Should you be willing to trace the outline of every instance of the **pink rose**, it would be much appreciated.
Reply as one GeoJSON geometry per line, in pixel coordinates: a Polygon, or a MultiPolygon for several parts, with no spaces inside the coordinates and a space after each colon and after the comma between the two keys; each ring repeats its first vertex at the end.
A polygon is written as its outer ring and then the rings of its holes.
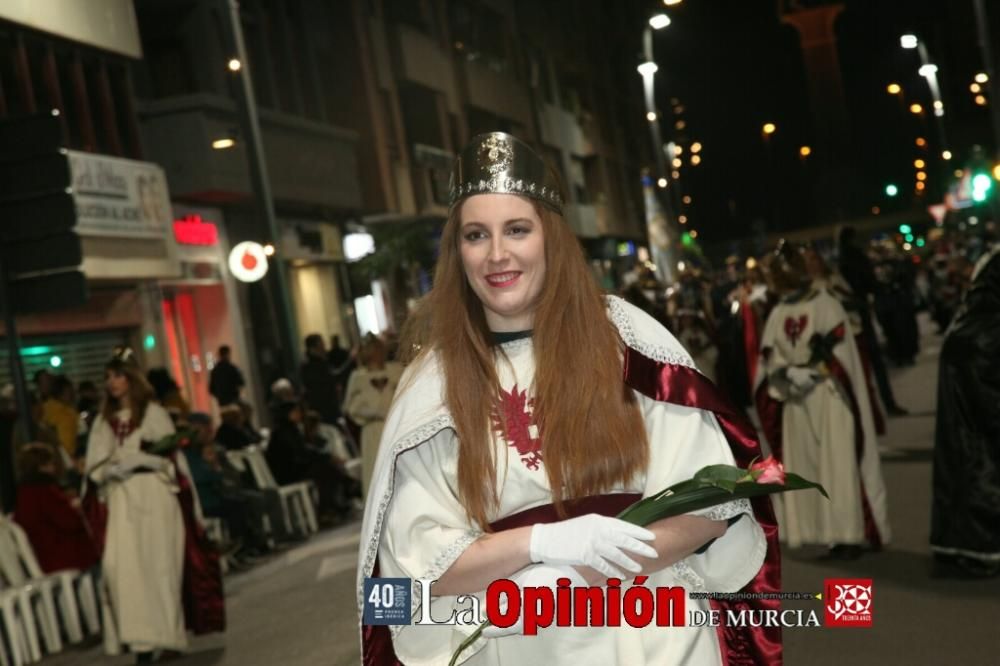
{"type": "Polygon", "coordinates": [[[785,471],[782,464],[771,456],[751,465],[750,471],[754,473],[756,483],[763,484],[772,484],[783,485],[785,482],[785,471]]]}

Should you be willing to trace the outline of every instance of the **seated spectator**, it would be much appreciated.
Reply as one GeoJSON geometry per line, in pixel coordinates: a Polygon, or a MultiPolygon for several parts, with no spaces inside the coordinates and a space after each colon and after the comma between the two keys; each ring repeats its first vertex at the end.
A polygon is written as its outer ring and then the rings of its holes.
{"type": "Polygon", "coordinates": [[[266,537],[263,533],[261,517],[265,511],[264,501],[259,492],[243,489],[240,473],[226,465],[225,454],[213,441],[211,417],[205,413],[193,412],[188,417],[188,423],[194,435],[191,443],[184,451],[200,500],[203,514],[207,517],[220,519],[225,524],[236,547],[235,555],[238,559],[265,548],[266,537]]]}
{"type": "Polygon", "coordinates": [[[221,423],[215,434],[215,441],[220,444],[228,450],[238,450],[260,442],[262,437],[250,426],[247,416],[248,407],[244,408],[241,404],[235,403],[224,406],[220,410],[221,423]]]}
{"type": "Polygon", "coordinates": [[[87,570],[97,565],[100,557],[80,508],[79,498],[72,498],[59,487],[57,476],[59,469],[58,459],[50,446],[42,443],[30,443],[21,450],[19,457],[20,481],[18,485],[14,520],[25,530],[40,566],[44,572],[49,573],[67,569],[87,570]]]}
{"type": "Polygon", "coordinates": [[[278,406],[275,416],[275,424],[266,453],[266,459],[277,484],[284,485],[310,480],[316,485],[320,497],[319,507],[321,522],[335,522],[347,516],[352,509],[349,497],[351,489],[345,481],[345,474],[338,469],[330,455],[309,448],[300,427],[304,417],[302,406],[296,402],[285,402],[278,406]]]}

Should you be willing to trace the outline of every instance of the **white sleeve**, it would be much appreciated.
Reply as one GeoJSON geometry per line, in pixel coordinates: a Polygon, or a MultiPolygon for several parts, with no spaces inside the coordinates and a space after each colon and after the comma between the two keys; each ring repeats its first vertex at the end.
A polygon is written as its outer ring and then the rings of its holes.
{"type": "MultiPolygon", "coordinates": [[[[395,489],[386,512],[379,550],[380,576],[436,580],[453,564],[469,545],[481,536],[482,531],[470,524],[457,497],[457,446],[454,431],[444,430],[431,439],[399,456],[395,464],[395,489]]],[[[447,664],[455,649],[475,627],[410,625],[392,628],[394,648],[402,663],[424,665],[447,664]]],[[[431,607],[434,618],[448,618],[454,610],[467,608],[468,604],[458,605],[456,596],[434,597],[431,607]]],[[[419,614],[418,588],[414,585],[413,613],[419,614]]],[[[480,640],[467,654],[471,655],[485,643],[480,640]]]]}
{"type": "MultiPolygon", "coordinates": [[[[730,447],[713,414],[706,411],[653,400],[639,395],[651,448],[650,463],[643,495],[649,496],[660,492],[671,485],[691,478],[704,466],[716,464],[736,465],[730,447]]],[[[748,500],[737,500],[692,513],[716,520],[724,520],[747,513],[701,554],[693,554],[672,566],[674,574],[690,589],[724,592],[735,592],[752,580],[764,562],[767,545],[763,531],[754,517],[748,500]]]]}

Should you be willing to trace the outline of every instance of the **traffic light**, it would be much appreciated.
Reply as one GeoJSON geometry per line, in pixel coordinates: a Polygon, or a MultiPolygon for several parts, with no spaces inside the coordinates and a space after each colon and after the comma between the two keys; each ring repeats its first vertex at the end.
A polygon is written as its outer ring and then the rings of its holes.
{"type": "Polygon", "coordinates": [[[86,302],[86,281],[79,267],[82,262],[81,242],[74,230],[77,220],[75,204],[70,186],[72,181],[68,154],[64,148],[63,131],[57,110],[46,114],[0,121],[0,265],[14,309],[18,314],[77,306],[86,302]]]}
{"type": "Polygon", "coordinates": [[[885,190],[886,195],[890,197],[895,197],[898,193],[898,188],[895,184],[891,184],[886,185],[885,190]]]}
{"type": "Polygon", "coordinates": [[[984,172],[976,172],[972,178],[972,195],[973,201],[980,203],[985,201],[989,195],[993,184],[993,180],[989,175],[984,172]]]}
{"type": "Polygon", "coordinates": [[[901,234],[912,234],[912,229],[910,225],[904,223],[899,225],[898,229],[901,234]]]}

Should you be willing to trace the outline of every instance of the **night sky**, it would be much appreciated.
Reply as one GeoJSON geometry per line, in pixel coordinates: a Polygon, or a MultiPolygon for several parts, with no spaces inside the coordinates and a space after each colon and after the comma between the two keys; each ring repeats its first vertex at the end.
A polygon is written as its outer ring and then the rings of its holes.
{"type": "MultiPolygon", "coordinates": [[[[655,34],[658,106],[665,114],[675,97],[683,107],[684,130],[677,132],[671,118],[664,117],[665,138],[704,144],[702,165],[684,168],[681,184],[694,201],[688,211],[690,223],[708,243],[749,236],[753,230],[774,231],[811,226],[821,216],[810,193],[819,160],[799,158],[799,146],[815,145],[805,69],[797,30],[779,20],[776,0],[685,0],[682,5],[665,9],[674,22],[655,34]],[[769,155],[760,131],[765,121],[777,124],[769,155]]],[[[993,151],[988,107],[977,106],[969,87],[976,72],[984,70],[979,51],[972,0],[933,1],[849,0],[836,25],[841,69],[849,118],[849,154],[856,181],[851,217],[869,216],[874,205],[886,212],[938,202],[953,170],[964,165],[975,143],[993,151]],[[899,46],[899,35],[912,31],[926,42],[932,62],[938,64],[949,147],[956,157],[949,163],[943,162],[931,112],[932,99],[925,80],[917,74],[920,56],[899,46]],[[915,172],[913,160],[926,156],[929,187],[922,199],[914,196],[915,172]],[[906,101],[886,93],[886,85],[894,80],[902,86],[906,101]],[[929,110],[923,121],[906,110],[915,101],[929,110]],[[883,189],[888,182],[899,184],[900,196],[888,201],[883,189]],[[926,137],[930,145],[923,151],[914,145],[917,136],[926,137]]],[[[1000,3],[987,1],[991,25],[1000,20],[1000,3]]],[[[650,14],[664,7],[658,2],[649,2],[650,14]]],[[[800,6],[830,3],[801,1],[800,6]]]]}

